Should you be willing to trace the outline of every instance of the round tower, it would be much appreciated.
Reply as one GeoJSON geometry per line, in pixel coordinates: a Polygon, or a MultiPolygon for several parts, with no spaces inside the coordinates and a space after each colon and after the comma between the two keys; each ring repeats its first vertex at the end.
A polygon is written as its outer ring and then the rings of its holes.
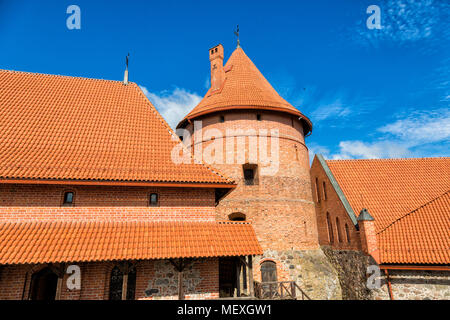
{"type": "Polygon", "coordinates": [[[305,143],[305,137],[312,132],[312,124],[310,120],[278,94],[240,47],[235,50],[224,67],[224,51],[221,44],[209,50],[211,66],[211,87],[202,100],[178,125],[177,129],[185,129],[184,142],[198,160],[210,165],[236,182],[237,186],[233,191],[221,200],[216,209],[218,220],[245,220],[252,223],[258,239],[265,253],[254,261],[254,275],[256,281],[282,281],[291,280],[298,281],[312,296],[326,298],[338,296],[336,274],[319,247],[315,209],[312,194],[308,149],[305,143]]]}

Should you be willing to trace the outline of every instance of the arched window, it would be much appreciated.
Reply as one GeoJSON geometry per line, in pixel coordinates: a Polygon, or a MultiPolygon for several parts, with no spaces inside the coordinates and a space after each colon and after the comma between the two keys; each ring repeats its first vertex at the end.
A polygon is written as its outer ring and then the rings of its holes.
{"type": "Polygon", "coordinates": [[[322,183],[323,187],[324,200],[327,200],[327,196],[326,185],[325,181],[322,183]]]}
{"type": "Polygon", "coordinates": [[[246,215],[240,212],[235,212],[228,215],[229,220],[232,221],[245,221],[246,219],[246,215]]]}
{"type": "Polygon", "coordinates": [[[157,193],[151,193],[149,199],[149,204],[150,206],[155,207],[159,206],[159,197],[157,193]]]}
{"type": "Polygon", "coordinates": [[[341,242],[342,242],[341,230],[340,225],[339,219],[340,218],[336,217],[336,225],[337,233],[338,241],[341,242]]]}
{"type": "Polygon", "coordinates": [[[332,223],[330,217],[330,215],[327,211],[327,219],[328,233],[329,243],[333,243],[334,241],[334,236],[333,232],[332,223]]]}
{"type": "Polygon", "coordinates": [[[260,270],[261,268],[261,278],[263,283],[266,282],[276,282],[277,280],[277,276],[276,263],[272,261],[264,261],[261,265],[260,270]]]}
{"type": "Polygon", "coordinates": [[[30,296],[31,300],[55,300],[57,287],[58,278],[56,274],[48,267],[47,267],[32,275],[30,289],[30,296]]]}
{"type": "Polygon", "coordinates": [[[63,205],[66,206],[72,206],[74,201],[74,192],[70,191],[66,191],[65,193],[64,191],[63,201],[63,205]]]}
{"type": "Polygon", "coordinates": [[[318,178],[317,177],[315,181],[316,187],[317,200],[320,204],[321,199],[320,195],[319,184],[318,178]]]}
{"type": "Polygon", "coordinates": [[[350,237],[349,228],[347,223],[345,223],[345,230],[347,243],[350,243],[351,241],[350,237]]]}
{"type": "Polygon", "coordinates": [[[110,281],[109,300],[121,300],[124,298],[122,293],[125,283],[127,292],[126,296],[126,300],[134,300],[135,296],[136,276],[136,271],[134,266],[130,265],[120,267],[116,265],[112,270],[110,276],[110,281]]]}

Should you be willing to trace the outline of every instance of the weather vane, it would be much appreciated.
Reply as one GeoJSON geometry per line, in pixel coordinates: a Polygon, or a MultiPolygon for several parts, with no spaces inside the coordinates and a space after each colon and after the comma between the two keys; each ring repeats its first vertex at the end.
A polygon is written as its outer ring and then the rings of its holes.
{"type": "Polygon", "coordinates": [[[239,25],[237,25],[237,28],[235,32],[234,30],[234,33],[237,37],[237,48],[240,48],[239,32],[239,25]]]}

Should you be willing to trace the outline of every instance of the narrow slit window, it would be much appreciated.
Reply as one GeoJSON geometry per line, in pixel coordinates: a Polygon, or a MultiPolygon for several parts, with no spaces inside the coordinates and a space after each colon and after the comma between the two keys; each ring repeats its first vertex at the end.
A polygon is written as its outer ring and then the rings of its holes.
{"type": "Polygon", "coordinates": [[[340,227],[340,222],[338,217],[336,217],[336,228],[337,232],[338,242],[342,242],[342,239],[340,227]]]}
{"type": "Polygon", "coordinates": [[[257,114],[257,121],[261,121],[261,114],[257,114]]]}
{"type": "Polygon", "coordinates": [[[333,232],[332,223],[330,217],[330,215],[327,211],[327,218],[328,234],[329,242],[331,245],[334,241],[334,236],[333,232]]]}
{"type": "Polygon", "coordinates": [[[349,228],[347,222],[345,225],[345,230],[347,243],[350,243],[351,242],[350,237],[349,228]]]}
{"type": "Polygon", "coordinates": [[[220,123],[224,123],[225,122],[225,118],[222,114],[220,117],[220,121],[219,119],[220,123]]]}
{"type": "Polygon", "coordinates": [[[317,177],[315,181],[316,183],[315,182],[316,186],[316,194],[318,203],[322,202],[321,201],[319,186],[319,182],[317,177]]]}
{"type": "Polygon", "coordinates": [[[323,187],[323,190],[324,200],[327,200],[327,196],[326,183],[324,182],[322,183],[323,187]]]}

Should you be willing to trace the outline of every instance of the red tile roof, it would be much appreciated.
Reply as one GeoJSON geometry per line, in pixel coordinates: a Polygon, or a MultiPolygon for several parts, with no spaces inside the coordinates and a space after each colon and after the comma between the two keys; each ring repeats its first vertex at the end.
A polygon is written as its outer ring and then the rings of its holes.
{"type": "Polygon", "coordinates": [[[248,223],[228,222],[154,222],[80,221],[76,222],[60,221],[51,222],[0,222],[0,264],[17,264],[102,261],[183,258],[259,255],[262,251],[252,226],[248,223]]]}
{"type": "Polygon", "coordinates": [[[225,66],[225,80],[221,90],[214,92],[210,88],[201,102],[177,125],[181,128],[187,119],[193,119],[201,115],[214,112],[233,109],[246,109],[273,110],[286,112],[303,118],[309,131],[313,128],[310,120],[278,94],[240,47],[239,46],[232,54],[225,66]]]}
{"type": "Polygon", "coordinates": [[[437,158],[352,160],[330,160],[326,162],[341,188],[353,211],[357,214],[364,208],[368,209],[370,213],[375,219],[375,225],[378,236],[378,244],[382,254],[382,263],[444,263],[450,263],[449,231],[450,209],[448,198],[448,192],[450,188],[450,158],[437,158]]]}
{"type": "Polygon", "coordinates": [[[232,185],[233,183],[213,169],[200,164],[175,164],[171,158],[171,151],[179,141],[167,124],[135,83],[123,84],[122,82],[0,70],[0,181],[6,179],[39,179],[92,181],[198,183],[232,185]]]}
{"type": "Polygon", "coordinates": [[[380,257],[382,262],[395,264],[399,263],[408,264],[450,264],[450,191],[446,193],[395,221],[385,229],[379,232],[378,237],[380,252],[380,257]]]}

